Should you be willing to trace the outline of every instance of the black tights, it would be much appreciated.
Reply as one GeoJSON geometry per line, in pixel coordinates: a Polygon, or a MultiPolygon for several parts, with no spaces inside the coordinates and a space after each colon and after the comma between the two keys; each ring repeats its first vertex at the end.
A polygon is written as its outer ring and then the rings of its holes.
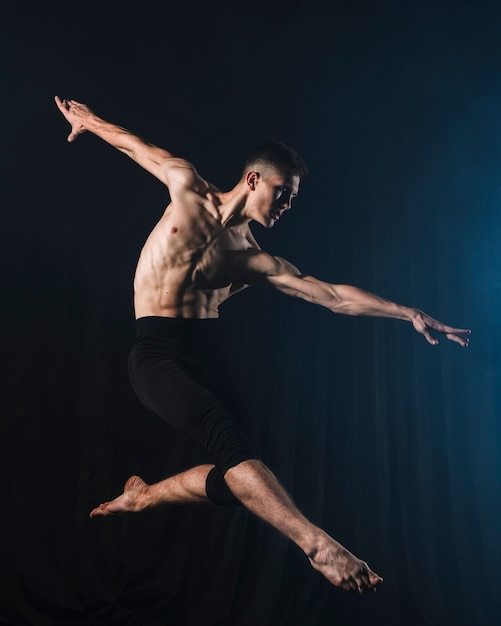
{"type": "MultiPolygon", "coordinates": [[[[257,458],[255,449],[241,426],[247,416],[225,354],[218,319],[191,319],[156,317],[140,317],[136,322],[137,335],[129,356],[128,364],[131,383],[138,397],[146,407],[156,413],[172,426],[185,433],[204,446],[214,460],[215,468],[210,472],[206,482],[207,497],[215,504],[239,504],[224,480],[224,475],[227,470],[243,461],[257,458]]],[[[249,423],[244,429],[249,432],[249,423]]]]}

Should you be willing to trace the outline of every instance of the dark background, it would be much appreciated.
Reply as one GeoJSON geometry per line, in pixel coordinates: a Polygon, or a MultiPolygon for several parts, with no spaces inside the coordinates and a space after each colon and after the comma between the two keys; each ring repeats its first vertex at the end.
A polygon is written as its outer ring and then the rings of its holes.
{"type": "Polygon", "coordinates": [[[0,621],[9,626],[96,625],[153,626],[384,626],[495,625],[500,619],[499,573],[501,508],[499,307],[501,292],[500,211],[501,3],[494,1],[344,2],[256,1],[249,3],[212,2],[21,4],[3,7],[0,29],[2,183],[1,188],[1,439],[2,503],[0,621]],[[133,338],[132,279],[140,248],[169,199],[160,183],[90,133],[67,145],[69,127],[53,103],[54,94],[83,101],[101,115],[194,162],[201,174],[226,190],[237,181],[247,151],[262,140],[277,138],[295,147],[311,166],[294,209],[273,230],[253,229],[262,246],[323,280],[354,284],[405,304],[417,306],[444,322],[474,329],[468,350],[444,340],[433,348],[405,322],[343,317],[265,289],[248,290],[225,305],[222,312],[237,370],[255,417],[264,456],[306,514],[371,565],[386,581],[375,597],[360,598],[335,589],[311,568],[303,554],[274,530],[242,511],[207,508],[158,509],[135,518],[87,519],[90,508],[120,492],[126,477],[136,472],[150,483],[201,461],[204,455],[140,406],[128,383],[125,360],[133,338]]]}

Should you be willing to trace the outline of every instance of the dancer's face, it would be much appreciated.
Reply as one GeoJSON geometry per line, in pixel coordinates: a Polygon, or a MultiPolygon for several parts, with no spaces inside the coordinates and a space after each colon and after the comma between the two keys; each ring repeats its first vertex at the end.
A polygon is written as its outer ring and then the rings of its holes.
{"type": "Polygon", "coordinates": [[[271,228],[280,218],[284,212],[290,209],[292,205],[292,200],[298,195],[300,179],[297,175],[285,174],[272,170],[270,173],[261,175],[257,174],[253,182],[254,186],[250,200],[252,207],[252,218],[267,228],[271,228]]]}

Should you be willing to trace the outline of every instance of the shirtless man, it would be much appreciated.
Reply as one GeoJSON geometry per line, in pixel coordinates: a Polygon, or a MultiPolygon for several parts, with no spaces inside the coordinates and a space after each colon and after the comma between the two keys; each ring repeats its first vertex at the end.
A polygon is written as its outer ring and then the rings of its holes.
{"type": "Polygon", "coordinates": [[[249,155],[241,178],[233,189],[223,192],[202,178],[190,163],[95,115],[86,105],[55,96],[56,105],[71,126],[70,142],[87,130],[124,153],[167,186],[171,201],[142,248],[134,279],[134,299],[137,335],[129,360],[130,381],[143,404],[205,446],[214,459],[214,464],[200,465],[151,486],[135,475],[127,481],[122,495],[93,509],[90,517],[136,512],[162,504],[199,502],[240,503],[296,543],[314,567],[334,585],[360,594],[373,592],[383,579],[326,533],[304,517],[270,470],[260,461],[250,440],[239,425],[233,384],[229,383],[230,371],[220,354],[218,328],[219,306],[234,293],[250,285],[265,284],[338,313],[393,318],[407,321],[433,345],[439,343],[430,331],[437,331],[465,348],[469,330],[448,327],[417,309],[399,305],[352,286],[330,284],[302,274],[289,262],[261,251],[248,226],[252,220],[269,229],[277,222],[298,194],[300,179],[307,169],[299,156],[288,147],[273,142],[249,155]]]}

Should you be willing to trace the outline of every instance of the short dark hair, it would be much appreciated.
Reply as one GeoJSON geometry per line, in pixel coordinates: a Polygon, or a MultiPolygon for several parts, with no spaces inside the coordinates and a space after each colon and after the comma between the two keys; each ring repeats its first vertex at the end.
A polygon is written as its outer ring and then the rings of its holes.
{"type": "Polygon", "coordinates": [[[300,155],[293,149],[283,143],[276,141],[270,141],[259,146],[250,152],[245,162],[244,169],[244,174],[251,169],[255,168],[259,164],[279,170],[281,172],[299,176],[301,178],[307,176],[309,172],[307,165],[300,155]]]}

